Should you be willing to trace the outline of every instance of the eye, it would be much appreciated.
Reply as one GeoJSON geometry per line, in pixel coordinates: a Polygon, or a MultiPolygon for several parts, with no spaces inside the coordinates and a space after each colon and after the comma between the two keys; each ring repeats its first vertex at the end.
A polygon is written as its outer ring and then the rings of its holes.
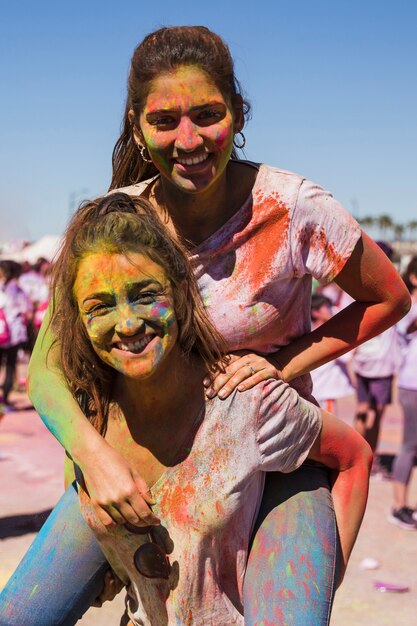
{"type": "Polygon", "coordinates": [[[162,116],[148,120],[151,126],[157,126],[163,128],[172,126],[176,124],[177,122],[175,118],[171,116],[167,115],[166,116],[162,116]]]}
{"type": "Polygon", "coordinates": [[[198,116],[198,119],[202,120],[219,119],[223,116],[222,115],[219,111],[211,109],[208,109],[201,111],[198,116]]]}
{"type": "Polygon", "coordinates": [[[158,292],[148,291],[150,292],[140,292],[142,293],[136,295],[132,298],[132,302],[136,302],[139,304],[144,305],[153,304],[161,294],[158,292]]]}
{"type": "Polygon", "coordinates": [[[89,317],[94,317],[97,315],[104,314],[109,309],[109,305],[103,303],[99,303],[89,308],[85,311],[85,314],[89,317]]]}

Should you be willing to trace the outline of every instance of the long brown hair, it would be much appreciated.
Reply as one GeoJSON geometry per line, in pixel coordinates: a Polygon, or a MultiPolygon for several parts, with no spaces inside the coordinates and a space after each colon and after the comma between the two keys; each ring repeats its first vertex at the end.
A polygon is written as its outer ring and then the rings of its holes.
{"type": "MultiPolygon", "coordinates": [[[[153,164],[143,161],[133,137],[133,126],[128,113],[133,109],[135,125],[139,128],[139,117],[143,108],[153,80],[162,74],[171,72],[181,66],[188,65],[198,66],[218,88],[231,105],[241,107],[245,117],[248,118],[250,113],[250,103],[242,97],[242,89],[235,75],[233,60],[227,45],[217,34],[202,26],[176,26],[162,28],[149,34],[136,48],[132,57],[128,85],[127,101],[122,124],[122,131],[113,151],[112,162],[113,172],[110,190],[124,187],[155,176],[158,172],[153,164]]],[[[230,157],[238,159],[238,154],[234,148],[230,157]]]]}
{"type": "Polygon", "coordinates": [[[90,254],[104,251],[117,254],[141,253],[162,267],[170,281],[174,296],[174,306],[179,329],[179,346],[184,354],[198,353],[210,371],[215,371],[217,362],[225,362],[226,345],[205,312],[191,267],[181,244],[173,240],[148,201],[140,197],[135,198],[120,192],[83,203],[73,217],[67,229],[62,247],[52,273],[52,291],[53,295],[51,325],[60,347],[62,370],[69,387],[76,398],[83,397],[83,406],[90,420],[101,433],[105,432],[116,371],[101,360],[94,351],[80,316],[76,299],[73,290],[80,261],[90,254]],[[187,294],[184,289],[184,280],[187,285],[187,294]]]}

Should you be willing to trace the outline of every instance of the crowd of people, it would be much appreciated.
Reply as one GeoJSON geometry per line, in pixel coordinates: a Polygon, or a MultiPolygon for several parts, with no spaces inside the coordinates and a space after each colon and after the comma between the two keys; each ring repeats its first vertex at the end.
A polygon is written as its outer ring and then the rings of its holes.
{"type": "MultiPolygon", "coordinates": [[[[374,453],[372,473],[377,477],[393,479],[393,505],[387,520],[407,530],[417,530],[417,509],[410,506],[408,499],[408,488],[417,453],[417,257],[413,257],[402,276],[411,296],[412,306],[406,316],[396,324],[350,352],[312,371],[313,391],[321,406],[337,416],[340,412],[339,403],[342,398],[356,394],[356,408],[353,422],[356,429],[368,442],[374,453]],[[401,449],[393,464],[391,474],[381,463],[377,451],[381,422],[386,408],[392,401],[395,386],[403,414],[403,440],[401,449]]],[[[334,284],[322,287],[318,286],[312,298],[312,327],[316,328],[332,317],[339,310],[348,305],[351,299],[334,284]]],[[[388,257],[392,258],[392,249],[384,242],[378,242],[388,257]]]]}
{"type": "MultiPolygon", "coordinates": [[[[1,385],[0,405],[2,405],[2,412],[6,413],[13,410],[14,406],[10,398],[10,393],[16,381],[17,364],[19,355],[30,355],[47,309],[49,297],[49,279],[52,263],[41,257],[35,264],[25,263],[21,264],[15,261],[6,259],[0,261],[0,365],[3,377],[1,385]]],[[[18,381],[20,385],[24,381],[18,381]]]]}

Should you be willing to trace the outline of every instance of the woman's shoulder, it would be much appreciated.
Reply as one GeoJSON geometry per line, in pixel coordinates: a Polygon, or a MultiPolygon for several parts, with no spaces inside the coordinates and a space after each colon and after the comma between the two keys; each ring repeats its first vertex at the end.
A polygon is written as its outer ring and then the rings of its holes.
{"type": "Polygon", "coordinates": [[[158,175],[150,178],[131,185],[119,188],[112,189],[105,195],[110,195],[114,193],[125,193],[133,197],[141,195],[157,177],[158,175]]]}
{"type": "Polygon", "coordinates": [[[306,178],[300,174],[275,166],[270,165],[262,162],[256,162],[248,160],[235,161],[241,165],[248,166],[258,169],[258,173],[255,185],[255,189],[257,188],[261,189],[266,186],[270,186],[279,189],[288,185],[299,187],[306,178]]]}

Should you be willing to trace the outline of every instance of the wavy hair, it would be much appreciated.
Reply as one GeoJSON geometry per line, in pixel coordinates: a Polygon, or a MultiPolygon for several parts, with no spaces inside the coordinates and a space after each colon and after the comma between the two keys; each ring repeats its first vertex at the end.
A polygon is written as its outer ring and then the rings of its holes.
{"type": "MultiPolygon", "coordinates": [[[[243,97],[241,87],[234,73],[234,63],[228,47],[221,37],[204,26],[176,26],[162,28],[147,35],[135,50],[132,57],[128,83],[127,100],[122,125],[121,135],[115,145],[112,157],[113,172],[110,190],[131,185],[156,175],[158,171],[153,164],[143,161],[133,136],[134,127],[129,117],[129,111],[133,109],[134,123],[139,129],[139,116],[143,109],[153,81],[160,75],[171,72],[181,66],[191,65],[199,67],[218,88],[226,100],[233,106],[241,106],[246,120],[250,115],[250,103],[243,97]]],[[[230,156],[235,159],[240,157],[234,148],[230,156]]]]}
{"type": "Polygon", "coordinates": [[[118,192],[82,204],[68,226],[61,249],[52,273],[52,306],[51,325],[59,346],[63,373],[68,386],[97,430],[104,434],[116,375],[115,370],[101,360],[94,351],[81,318],[73,289],[76,279],[80,261],[90,254],[105,251],[110,253],[128,255],[133,252],[140,252],[162,267],[168,277],[173,291],[175,311],[179,329],[178,341],[184,356],[193,352],[199,354],[210,371],[217,371],[227,361],[225,343],[206,314],[191,267],[182,244],[172,238],[148,201],[140,197],[134,198],[126,194],[118,192]],[[187,291],[183,287],[185,280],[187,284],[187,291]]]}

